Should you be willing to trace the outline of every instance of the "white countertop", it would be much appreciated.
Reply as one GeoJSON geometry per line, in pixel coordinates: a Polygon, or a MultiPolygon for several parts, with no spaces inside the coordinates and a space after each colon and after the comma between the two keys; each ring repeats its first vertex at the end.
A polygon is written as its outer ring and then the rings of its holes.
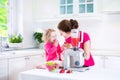
{"type": "Polygon", "coordinates": [[[91,50],[92,55],[99,56],[120,56],[120,50],[91,50]]]}
{"type": "MultiPolygon", "coordinates": [[[[0,53],[0,59],[7,59],[19,57],[27,56],[36,55],[43,54],[44,56],[44,50],[42,49],[25,49],[23,50],[18,50],[10,51],[6,51],[2,53],[0,53]]],[[[93,49],[95,50],[91,50],[92,55],[97,56],[120,56],[120,51],[118,50],[99,50],[93,49]]]]}
{"type": "Polygon", "coordinates": [[[42,56],[44,54],[44,50],[38,49],[27,49],[23,50],[18,50],[10,51],[6,51],[2,53],[0,53],[0,59],[7,59],[21,57],[28,56],[37,55],[41,54],[42,56]]]}
{"type": "Polygon", "coordinates": [[[64,73],[62,74],[54,72],[50,72],[46,70],[38,69],[32,69],[34,70],[24,71],[26,72],[21,72],[19,76],[19,80],[119,80],[120,78],[120,70],[114,71],[109,70],[105,69],[100,69],[102,70],[96,69],[91,69],[87,71],[83,72],[74,72],[70,74],[64,73]]]}

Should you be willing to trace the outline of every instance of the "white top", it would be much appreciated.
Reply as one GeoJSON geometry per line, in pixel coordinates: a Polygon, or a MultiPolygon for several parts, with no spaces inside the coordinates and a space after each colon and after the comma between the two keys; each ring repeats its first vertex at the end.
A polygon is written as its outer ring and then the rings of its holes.
{"type": "Polygon", "coordinates": [[[120,80],[120,70],[115,71],[111,70],[104,69],[100,70],[96,69],[91,69],[87,71],[83,72],[75,72],[74,70],[74,72],[70,74],[64,73],[50,72],[46,70],[38,69],[34,69],[32,70],[31,70],[23,72],[20,73],[19,80],[120,80]]]}

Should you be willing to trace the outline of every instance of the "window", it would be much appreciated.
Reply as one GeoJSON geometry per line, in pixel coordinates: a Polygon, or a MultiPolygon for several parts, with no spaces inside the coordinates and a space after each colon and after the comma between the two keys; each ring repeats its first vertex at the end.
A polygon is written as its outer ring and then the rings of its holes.
{"type": "Polygon", "coordinates": [[[93,13],[93,0],[79,0],[79,13],[93,13]]]}
{"type": "Polygon", "coordinates": [[[94,11],[94,1],[92,0],[60,0],[60,14],[74,14],[72,13],[76,14],[87,13],[93,13],[94,11]]]}
{"type": "Polygon", "coordinates": [[[13,33],[13,28],[15,27],[16,19],[15,21],[16,15],[16,11],[15,13],[16,7],[15,8],[16,2],[16,0],[0,0],[0,41],[2,41],[6,42],[7,40],[8,35],[12,33],[13,33]]]}
{"type": "Polygon", "coordinates": [[[72,14],[73,12],[73,0],[60,0],[60,14],[72,14]]]}
{"type": "Polygon", "coordinates": [[[8,0],[0,0],[0,37],[4,37],[1,39],[5,40],[7,36],[7,32],[8,28],[7,24],[8,22],[8,16],[7,18],[8,14],[8,0]]]}

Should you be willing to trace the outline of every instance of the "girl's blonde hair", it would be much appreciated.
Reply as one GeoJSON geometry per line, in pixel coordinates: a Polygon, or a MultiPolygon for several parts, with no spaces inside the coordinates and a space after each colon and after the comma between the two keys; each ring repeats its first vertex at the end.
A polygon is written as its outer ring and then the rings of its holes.
{"type": "Polygon", "coordinates": [[[49,42],[50,40],[50,36],[52,32],[56,32],[55,31],[54,29],[49,29],[45,30],[45,32],[43,33],[43,37],[42,38],[44,42],[49,42]]]}

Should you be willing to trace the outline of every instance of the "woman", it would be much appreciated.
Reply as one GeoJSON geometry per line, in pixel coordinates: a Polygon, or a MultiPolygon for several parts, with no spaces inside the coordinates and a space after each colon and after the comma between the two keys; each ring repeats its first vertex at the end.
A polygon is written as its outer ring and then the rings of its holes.
{"type": "MultiPolygon", "coordinates": [[[[73,29],[77,29],[79,26],[77,21],[72,19],[68,20],[65,19],[63,20],[58,24],[58,28],[61,35],[62,36],[65,38],[65,43],[63,45],[64,48],[70,48],[71,46],[71,30],[73,29]]],[[[83,32],[83,41],[79,46],[80,49],[81,47],[84,51],[85,57],[85,61],[84,66],[93,66],[94,65],[94,61],[91,54],[91,44],[89,35],[85,32],[83,32]]],[[[80,32],[81,34],[81,31],[80,32]]]]}

